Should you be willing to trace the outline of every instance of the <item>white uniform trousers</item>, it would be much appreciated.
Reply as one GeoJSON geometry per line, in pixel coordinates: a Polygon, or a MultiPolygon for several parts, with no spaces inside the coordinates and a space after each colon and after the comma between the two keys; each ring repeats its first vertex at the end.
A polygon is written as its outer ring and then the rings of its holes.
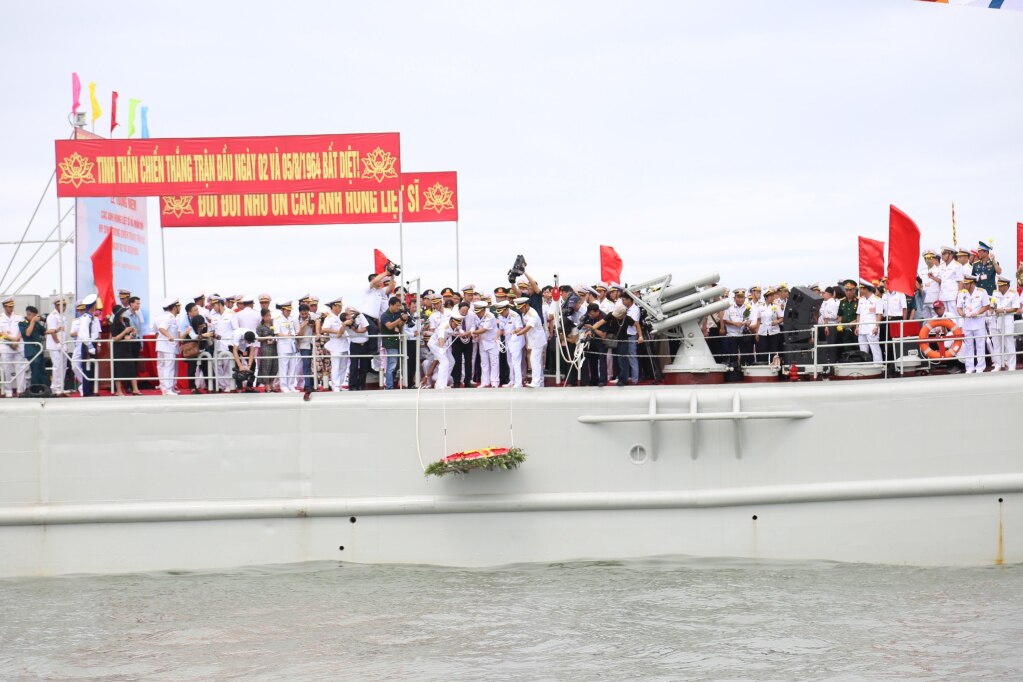
{"type": "Polygon", "coordinates": [[[531,379],[530,384],[531,387],[540,387],[544,386],[545,345],[540,347],[529,349],[529,366],[531,379]]]}
{"type": "Polygon", "coordinates": [[[481,364],[481,377],[480,386],[483,387],[487,386],[498,387],[500,382],[499,359],[499,351],[496,346],[488,350],[479,348],[481,364]]]}
{"type": "Polygon", "coordinates": [[[12,396],[14,390],[18,390],[18,352],[9,350],[6,346],[0,352],[0,386],[4,395],[8,397],[12,396]]]}
{"type": "Polygon", "coordinates": [[[871,335],[859,334],[858,337],[859,350],[865,353],[869,350],[873,363],[882,363],[882,358],[879,335],[871,335]]]}
{"type": "Polygon", "coordinates": [[[349,365],[350,357],[347,353],[337,354],[330,354],[330,380],[331,390],[335,392],[341,391],[349,365]]]}
{"type": "Polygon", "coordinates": [[[168,395],[177,393],[175,376],[177,363],[176,352],[161,351],[157,351],[157,366],[160,390],[164,395],[168,395]]]}
{"type": "Polygon", "coordinates": [[[524,346],[510,343],[507,346],[507,356],[509,368],[509,385],[515,388],[521,388],[523,385],[522,368],[523,362],[523,353],[524,346]]]}
{"type": "Polygon", "coordinates": [[[992,358],[995,371],[1003,370],[1014,371],[1016,366],[1016,344],[1014,334],[1014,326],[1015,322],[1013,316],[1008,314],[993,317],[995,321],[992,332],[993,352],[992,358]]]}
{"type": "Polygon", "coordinates": [[[217,389],[220,391],[229,391],[234,388],[233,373],[235,365],[233,358],[232,347],[218,340],[215,347],[216,348],[213,364],[216,376],[217,389]]]}
{"type": "Polygon", "coordinates": [[[300,357],[297,351],[289,351],[278,349],[278,373],[277,375],[281,392],[292,392],[296,391],[299,385],[299,375],[301,371],[300,361],[300,357]]]}
{"type": "Polygon", "coordinates": [[[960,358],[964,362],[967,373],[975,373],[982,372],[985,366],[984,353],[984,342],[983,338],[985,332],[982,321],[980,326],[972,326],[964,329],[965,340],[960,358]]]}
{"type": "Polygon", "coordinates": [[[434,387],[436,389],[448,389],[451,373],[454,363],[454,359],[450,344],[438,353],[435,351],[438,361],[437,375],[434,387]]]}
{"type": "Polygon", "coordinates": [[[84,374],[82,370],[81,347],[79,343],[74,343],[71,361],[72,373],[79,384],[85,381],[84,374]]]}
{"type": "Polygon", "coordinates": [[[50,391],[54,395],[61,395],[64,391],[64,386],[66,370],[66,356],[62,349],[48,351],[51,362],[52,370],[50,391]]]}

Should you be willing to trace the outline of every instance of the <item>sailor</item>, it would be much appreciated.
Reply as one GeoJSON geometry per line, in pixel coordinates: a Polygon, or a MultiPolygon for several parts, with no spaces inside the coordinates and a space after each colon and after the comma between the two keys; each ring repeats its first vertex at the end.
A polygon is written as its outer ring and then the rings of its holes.
{"type": "Polygon", "coordinates": [[[722,319],[725,330],[725,334],[722,351],[724,356],[730,359],[736,359],[737,365],[741,363],[741,343],[748,331],[748,324],[750,309],[747,305],[745,289],[735,289],[733,296],[733,303],[723,312],[722,319]]]}
{"type": "Polygon", "coordinates": [[[232,353],[231,346],[234,337],[233,332],[236,327],[236,313],[226,308],[225,300],[217,294],[212,294],[209,301],[211,307],[210,316],[210,328],[214,335],[214,364],[217,380],[217,389],[228,393],[233,387],[232,353]]]}
{"type": "Polygon", "coordinates": [[[956,309],[956,300],[961,287],[963,276],[962,266],[954,260],[955,250],[948,246],[941,246],[941,258],[936,267],[936,271],[932,267],[928,272],[928,279],[939,285],[938,300],[942,301],[946,310],[950,312],[956,309]]]}
{"type": "MultiPolygon", "coordinates": [[[[500,385],[504,386],[510,382],[510,375],[508,361],[507,348],[502,337],[499,347],[499,373],[500,385]]],[[[494,301],[495,305],[508,300],[509,290],[503,286],[499,286],[494,289],[494,301]]],[[[500,324],[502,316],[500,311],[495,308],[494,312],[500,324]]]]}
{"type": "Polygon", "coordinates": [[[927,319],[933,317],[934,302],[940,299],[940,277],[938,268],[940,261],[933,249],[926,249],[923,253],[926,269],[921,275],[921,283],[923,291],[923,308],[917,311],[917,318],[927,319]]]}
{"type": "Polygon", "coordinates": [[[880,341],[882,348],[882,355],[886,361],[894,360],[896,355],[891,348],[891,339],[902,337],[902,325],[895,324],[908,318],[908,307],[906,295],[903,293],[887,289],[887,277],[883,277],[881,282],[885,288],[884,294],[880,296],[879,307],[880,319],[885,322],[880,327],[880,341]]]}
{"type": "Polygon", "coordinates": [[[292,315],[292,301],[288,300],[277,305],[281,315],[273,321],[273,328],[277,343],[278,365],[278,377],[281,393],[288,393],[297,391],[299,387],[299,358],[296,340],[299,325],[298,318],[292,315]]]}
{"type": "Polygon", "coordinates": [[[258,312],[259,319],[262,320],[264,312],[271,311],[271,316],[275,319],[279,314],[279,308],[273,308],[271,305],[272,299],[269,294],[264,293],[258,296],[259,309],[258,312]]]}
{"type": "Polygon", "coordinates": [[[781,350],[781,341],[780,326],[782,318],[780,308],[776,301],[777,292],[774,287],[768,286],[764,292],[764,302],[762,306],[757,326],[756,352],[758,361],[772,362],[781,350]]]}
{"type": "Polygon", "coordinates": [[[985,330],[984,316],[991,306],[990,297],[981,289],[977,285],[977,277],[971,273],[964,276],[965,289],[958,312],[963,321],[962,325],[965,337],[964,348],[962,358],[966,367],[966,373],[978,373],[983,372],[985,367],[983,338],[985,330]]]}
{"type": "Polygon", "coordinates": [[[469,303],[461,301],[452,309],[462,316],[455,338],[450,346],[453,360],[451,375],[454,388],[464,387],[469,388],[472,383],[472,363],[474,343],[471,331],[475,328],[476,320],[469,303]]]}
{"type": "Polygon", "coordinates": [[[0,386],[5,397],[12,397],[17,389],[18,391],[23,362],[21,338],[19,327],[22,317],[14,313],[15,300],[13,296],[7,296],[1,300],[3,310],[0,314],[0,386]]]}
{"type": "MultiPolygon", "coordinates": [[[[523,323],[522,329],[515,332],[524,337],[528,355],[530,378],[529,387],[535,388],[544,386],[544,357],[546,349],[547,337],[543,322],[535,309],[531,307],[529,297],[518,297],[514,302],[517,309],[522,317],[523,323]]],[[[593,292],[594,298],[597,292],[593,292]]]]}
{"type": "Polygon", "coordinates": [[[1014,371],[1016,364],[1016,344],[1014,334],[1014,316],[1020,312],[1020,297],[1017,291],[1010,286],[1011,282],[1010,278],[999,275],[997,279],[997,289],[993,297],[993,316],[991,316],[993,333],[992,337],[993,347],[992,359],[993,363],[992,371],[1014,371]]]}
{"type": "Polygon", "coordinates": [[[457,310],[449,314],[445,323],[441,324],[431,339],[437,362],[437,377],[433,388],[439,390],[449,389],[449,382],[454,360],[452,353],[452,345],[456,342],[461,331],[460,327],[463,317],[457,310]]]}
{"type": "Polygon", "coordinates": [[[66,329],[65,311],[67,302],[65,296],[58,296],[54,301],[53,310],[49,312],[46,318],[46,349],[51,361],[51,381],[50,386],[51,394],[58,397],[65,395],[65,379],[67,363],[65,348],[68,335],[66,329]]]}
{"type": "Polygon", "coordinates": [[[123,308],[127,308],[129,299],[131,295],[131,291],[127,289],[118,289],[118,297],[120,304],[123,308]]]}
{"type": "Polygon", "coordinates": [[[983,241],[980,241],[977,248],[978,257],[972,266],[972,272],[977,278],[977,286],[985,290],[988,295],[993,295],[996,287],[997,276],[1002,274],[1002,268],[994,258],[991,252],[991,246],[983,241]]]}
{"type": "MultiPolygon", "coordinates": [[[[234,329],[242,328],[255,330],[260,326],[262,318],[261,312],[254,309],[254,297],[251,295],[237,295],[237,299],[240,306],[239,310],[234,314],[232,325],[234,329]]],[[[228,301],[227,310],[232,309],[228,301]]]]}
{"type": "Polygon", "coordinates": [[[157,337],[156,348],[158,377],[160,390],[163,395],[177,395],[175,384],[176,357],[181,330],[178,319],[181,307],[178,298],[168,297],[162,303],[163,313],[156,318],[157,337]]]}
{"type": "Polygon", "coordinates": [[[343,309],[343,297],[338,297],[327,303],[331,310],[324,319],[321,326],[321,333],[327,339],[323,347],[330,356],[330,387],[333,392],[341,392],[349,361],[350,347],[350,339],[348,331],[354,321],[349,319],[342,319],[343,309]]]}
{"type": "Polygon", "coordinates": [[[860,282],[860,296],[857,308],[857,315],[854,322],[860,351],[864,353],[869,352],[874,363],[879,363],[883,362],[880,344],[880,331],[878,321],[880,314],[880,300],[876,295],[874,286],[866,282],[860,282]]]}
{"type": "Polygon", "coordinates": [[[508,301],[502,301],[496,304],[498,312],[498,322],[507,355],[509,378],[509,383],[502,385],[520,389],[523,385],[522,368],[522,351],[526,340],[516,332],[523,327],[521,314],[514,310],[508,301]]]}
{"type": "Polygon", "coordinates": [[[96,345],[101,329],[100,318],[97,309],[99,301],[95,294],[90,294],[84,298],[82,302],[85,308],[79,323],[77,343],[80,349],[82,380],[80,388],[80,396],[87,397],[93,395],[95,391],[94,381],[97,375],[96,359],[98,354],[96,345]]]}
{"type": "Polygon", "coordinates": [[[478,301],[473,304],[474,312],[478,319],[477,325],[472,333],[476,339],[480,357],[481,372],[479,386],[484,387],[498,387],[500,383],[498,357],[498,330],[497,319],[489,309],[485,301],[478,301]]]}

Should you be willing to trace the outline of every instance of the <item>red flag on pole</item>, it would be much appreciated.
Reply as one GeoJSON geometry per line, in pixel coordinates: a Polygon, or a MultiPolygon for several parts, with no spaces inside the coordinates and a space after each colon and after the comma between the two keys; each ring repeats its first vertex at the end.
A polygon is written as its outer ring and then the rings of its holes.
{"type": "Polygon", "coordinates": [[[115,299],[114,294],[113,271],[113,233],[111,229],[91,257],[93,276],[97,290],[97,295],[105,311],[111,311],[115,299]]]}
{"type": "Polygon", "coordinates": [[[606,283],[620,283],[623,263],[621,258],[612,246],[600,245],[599,249],[600,253],[600,270],[601,272],[600,279],[606,283]]]}
{"type": "Polygon", "coordinates": [[[1018,268],[1021,263],[1023,263],[1023,222],[1019,222],[1017,225],[1017,234],[1016,267],[1018,268]]]}
{"type": "Polygon", "coordinates": [[[112,94],[111,117],[110,133],[111,137],[114,131],[118,124],[116,119],[117,117],[117,105],[118,95],[117,91],[113,91],[112,94]]]}
{"type": "Polygon", "coordinates": [[[81,86],[80,80],[77,72],[72,72],[72,93],[73,97],[72,108],[72,114],[77,113],[77,109],[81,106],[80,102],[81,86]]]}
{"type": "Polygon", "coordinates": [[[389,261],[386,255],[381,251],[377,249],[374,249],[374,272],[378,274],[384,272],[389,261]]]}
{"type": "Polygon", "coordinates": [[[890,210],[889,233],[888,289],[912,296],[915,292],[915,283],[920,250],[920,230],[913,220],[892,204],[890,210]]]}
{"type": "Polygon", "coordinates": [[[879,281],[883,275],[884,269],[884,242],[860,236],[858,240],[859,244],[859,279],[870,282],[879,281]]]}

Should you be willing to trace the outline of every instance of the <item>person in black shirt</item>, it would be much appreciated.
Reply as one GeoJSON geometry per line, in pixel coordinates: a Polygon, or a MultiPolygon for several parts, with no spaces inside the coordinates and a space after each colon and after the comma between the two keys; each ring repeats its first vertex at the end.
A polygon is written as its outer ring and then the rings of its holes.
{"type": "Polygon", "coordinates": [[[30,380],[30,385],[46,385],[45,368],[45,333],[46,321],[38,315],[38,309],[33,306],[26,306],[24,319],[18,323],[21,336],[24,356],[29,360],[30,380]]]}
{"type": "Polygon", "coordinates": [[[584,384],[592,386],[607,386],[607,372],[606,349],[604,339],[607,335],[607,331],[603,328],[605,315],[601,312],[598,303],[589,303],[585,314],[579,325],[580,331],[580,343],[584,338],[586,343],[585,358],[585,372],[583,376],[584,384]]]}

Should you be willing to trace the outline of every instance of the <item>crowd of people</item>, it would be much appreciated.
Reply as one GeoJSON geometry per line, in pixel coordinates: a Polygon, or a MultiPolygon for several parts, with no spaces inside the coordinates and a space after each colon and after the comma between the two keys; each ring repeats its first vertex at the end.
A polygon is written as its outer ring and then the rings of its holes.
{"type": "MultiPolygon", "coordinates": [[[[64,310],[68,302],[59,296],[45,317],[32,305],[15,315],[13,297],[4,298],[0,326],[0,395],[8,398],[42,386],[53,396],[94,394],[100,363],[110,364],[106,378],[116,395],[141,394],[139,368],[144,357],[155,355],[157,385],[162,394],[177,394],[185,384],[191,392],[295,392],[364,390],[369,373],[379,371],[383,388],[542,387],[553,377],[567,385],[607,386],[656,381],[675,344],[653,351],[645,313],[630,289],[612,281],[557,287],[539,284],[525,269],[525,260],[509,284],[486,292],[471,285],[412,294],[399,288],[393,268],[369,275],[366,288],[350,301],[339,297],[322,302],[314,294],[275,303],[270,295],[199,293],[186,300],[164,298],[150,324],[143,318],[139,297],[120,289],[118,301],[107,314],[95,294],[80,300],[71,323],[64,310]],[[155,353],[145,354],[145,343],[155,344],[155,353]]],[[[887,290],[885,279],[870,281],[840,280],[835,286],[808,286],[821,300],[815,336],[804,345],[817,345],[816,362],[832,366],[857,350],[876,363],[888,359],[891,322],[918,319],[950,319],[963,329],[966,343],[962,358],[967,372],[984,371],[990,358],[992,372],[1015,369],[1014,319],[1020,315],[1020,297],[983,242],[972,252],[945,247],[923,253],[925,263],[914,296],[887,290]]],[[[784,363],[793,344],[786,341],[785,314],[790,292],[787,284],[734,289],[729,308],[702,318],[701,325],[715,356],[724,364],[784,363]]]]}

